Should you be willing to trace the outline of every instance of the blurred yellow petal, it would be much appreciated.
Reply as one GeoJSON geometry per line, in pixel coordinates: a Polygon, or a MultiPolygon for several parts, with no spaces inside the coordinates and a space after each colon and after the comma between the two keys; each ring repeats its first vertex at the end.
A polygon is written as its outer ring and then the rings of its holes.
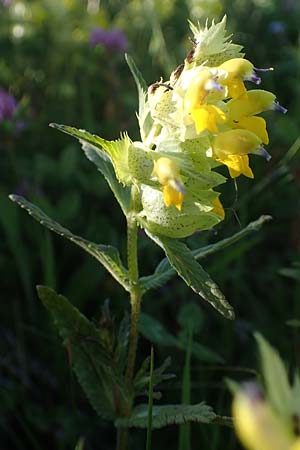
{"type": "Polygon", "coordinates": [[[284,427],[267,403],[262,399],[254,397],[241,391],[235,397],[233,404],[233,410],[234,424],[237,434],[244,445],[248,450],[291,450],[292,437],[284,427]]]}
{"type": "Polygon", "coordinates": [[[288,450],[300,450],[300,438],[298,438],[294,443],[288,450]]]}
{"type": "Polygon", "coordinates": [[[233,126],[236,128],[241,128],[250,131],[260,138],[259,139],[265,144],[269,144],[269,139],[266,127],[266,121],[261,117],[252,116],[250,117],[242,117],[237,121],[233,122],[233,126]]]}
{"type": "Polygon", "coordinates": [[[223,220],[225,216],[225,212],[222,204],[218,197],[217,198],[213,200],[212,205],[213,203],[213,208],[212,212],[219,216],[220,216],[223,220]]]}
{"type": "Polygon", "coordinates": [[[219,157],[216,159],[228,167],[231,178],[235,178],[241,175],[244,175],[249,178],[254,178],[254,175],[249,165],[249,159],[247,155],[225,155],[221,157],[219,157]]]}
{"type": "Polygon", "coordinates": [[[163,185],[166,185],[170,180],[175,179],[179,177],[179,169],[175,162],[171,159],[166,157],[161,157],[154,162],[154,168],[152,174],[153,176],[157,178],[158,182],[163,185]]]}
{"type": "Polygon", "coordinates": [[[184,196],[181,192],[179,192],[171,186],[168,184],[163,187],[163,196],[164,202],[167,207],[174,205],[179,211],[181,210],[184,196]]]}

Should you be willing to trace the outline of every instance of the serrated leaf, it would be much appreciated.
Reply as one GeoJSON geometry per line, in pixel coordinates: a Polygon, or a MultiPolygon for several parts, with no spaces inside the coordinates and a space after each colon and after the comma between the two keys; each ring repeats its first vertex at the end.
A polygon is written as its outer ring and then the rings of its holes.
{"type": "Polygon", "coordinates": [[[124,213],[126,215],[129,209],[130,199],[130,188],[126,186],[121,185],[117,179],[115,173],[112,163],[110,159],[105,153],[100,151],[91,144],[83,143],[82,146],[84,152],[87,158],[95,164],[106,180],[114,194],[124,213]]]}
{"type": "Polygon", "coordinates": [[[291,396],[291,388],[289,383],[287,371],[283,362],[278,353],[259,333],[255,333],[255,337],[259,346],[263,375],[263,377],[268,399],[277,413],[283,417],[287,417],[290,413],[292,397],[291,396]]]}
{"type": "Polygon", "coordinates": [[[54,232],[76,244],[99,261],[122,286],[128,291],[130,290],[127,271],[122,264],[118,250],[112,246],[93,243],[79,236],[75,235],[55,221],[50,218],[39,208],[22,197],[15,195],[10,195],[10,199],[26,210],[30,215],[42,225],[54,232]]]}
{"type": "MultiPolygon", "coordinates": [[[[255,221],[251,222],[242,230],[227,238],[213,244],[208,245],[198,249],[192,250],[192,253],[195,259],[199,260],[226,248],[254,232],[259,231],[263,224],[271,220],[271,216],[264,215],[255,221]]],[[[167,258],[164,258],[158,265],[152,275],[143,277],[140,278],[141,285],[144,293],[148,290],[157,288],[163,285],[177,273],[170,264],[167,258]]]]}
{"type": "MultiPolygon", "coordinates": [[[[153,406],[152,413],[152,429],[158,429],[170,425],[176,425],[190,422],[203,423],[207,424],[215,421],[216,415],[211,407],[202,402],[202,403],[194,405],[175,405],[153,406]]],[[[115,424],[118,427],[126,427],[147,428],[148,412],[148,404],[142,404],[135,408],[130,418],[120,418],[116,419],[115,424]]]]}
{"type": "Polygon", "coordinates": [[[115,367],[113,357],[107,349],[101,340],[99,330],[84,316],[63,296],[58,294],[50,288],[40,285],[37,289],[39,297],[45,306],[50,312],[56,326],[69,351],[70,359],[79,382],[92,406],[101,417],[112,420],[120,413],[121,407],[121,402],[127,400],[127,393],[123,383],[123,379],[115,367]]]}
{"type": "Polygon", "coordinates": [[[151,239],[164,250],[169,261],[178,274],[186,283],[190,287],[205,300],[207,301],[226,318],[231,319],[235,318],[233,309],[215,283],[196,260],[193,255],[190,249],[182,242],[162,236],[153,235],[146,231],[151,239]]]}
{"type": "Polygon", "coordinates": [[[83,142],[92,145],[109,156],[112,162],[117,177],[120,182],[124,184],[131,184],[131,175],[128,166],[128,149],[131,144],[131,141],[126,133],[123,134],[119,140],[109,141],[102,138],[85,130],[61,124],[51,123],[50,126],[58,130],[77,138],[82,144],[83,142]]]}

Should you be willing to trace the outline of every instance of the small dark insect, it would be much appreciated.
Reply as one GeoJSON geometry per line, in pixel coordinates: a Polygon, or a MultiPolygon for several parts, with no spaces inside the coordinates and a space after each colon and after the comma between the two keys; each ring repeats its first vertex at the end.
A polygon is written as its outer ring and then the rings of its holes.
{"type": "Polygon", "coordinates": [[[188,53],[186,57],[186,61],[189,63],[191,63],[193,61],[194,53],[195,53],[195,49],[193,47],[188,53]]]}
{"type": "Polygon", "coordinates": [[[184,68],[184,64],[182,64],[178,66],[173,73],[174,74],[172,74],[175,80],[178,80],[184,68]]]}
{"type": "Polygon", "coordinates": [[[166,83],[157,83],[159,82],[152,84],[150,87],[150,93],[153,94],[154,94],[157,89],[161,86],[166,87],[166,91],[165,92],[169,90],[173,90],[173,87],[166,83]]]}

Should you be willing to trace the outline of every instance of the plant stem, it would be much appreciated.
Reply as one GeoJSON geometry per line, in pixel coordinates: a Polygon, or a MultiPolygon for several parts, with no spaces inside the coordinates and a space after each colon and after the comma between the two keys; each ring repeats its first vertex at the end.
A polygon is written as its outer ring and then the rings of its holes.
{"type": "Polygon", "coordinates": [[[142,294],[138,283],[139,273],[138,268],[137,245],[137,236],[138,228],[135,213],[136,209],[138,209],[139,195],[138,189],[133,186],[131,196],[131,209],[132,213],[127,217],[127,251],[128,269],[131,286],[130,294],[131,312],[131,321],[129,345],[128,353],[127,366],[125,375],[125,379],[127,386],[130,386],[134,373],[134,369],[136,356],[138,337],[138,324],[140,312],[142,294]]]}
{"type": "MultiPolygon", "coordinates": [[[[138,340],[138,323],[140,314],[142,294],[139,284],[138,258],[137,255],[137,236],[138,228],[135,214],[139,209],[140,199],[139,201],[140,195],[138,189],[133,185],[131,195],[131,211],[127,217],[127,252],[128,272],[131,286],[130,293],[131,315],[131,321],[127,365],[125,375],[125,382],[130,391],[132,388],[132,382],[134,374],[138,340]]],[[[116,450],[126,450],[128,438],[128,428],[118,428],[117,445],[116,450]]],[[[133,395],[126,412],[127,415],[130,416],[133,402],[133,395]]]]}

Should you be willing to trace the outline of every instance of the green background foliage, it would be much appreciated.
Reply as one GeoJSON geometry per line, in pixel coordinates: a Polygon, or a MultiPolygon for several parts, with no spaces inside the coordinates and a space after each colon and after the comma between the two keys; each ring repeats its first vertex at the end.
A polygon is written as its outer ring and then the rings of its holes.
{"type": "MultiPolygon", "coordinates": [[[[132,139],[138,139],[138,127],[135,115],[138,104],[134,81],[122,54],[89,45],[89,34],[95,26],[123,29],[129,43],[128,52],[133,56],[147,83],[151,84],[180,64],[190,46],[187,18],[204,24],[206,17],[218,20],[225,12],[228,16],[228,30],[234,34],[234,41],[244,46],[247,57],[258,67],[275,67],[274,72],[263,75],[263,88],[273,91],[289,112],[284,117],[267,112],[271,141],[268,148],[273,157],[269,164],[252,156],[256,180],[238,179],[237,187],[231,182],[220,191],[226,210],[226,220],[213,230],[194,235],[186,241],[191,248],[212,244],[235,233],[262,214],[269,214],[274,218],[258,233],[236,242],[233,246],[201,259],[201,263],[220,287],[235,310],[236,321],[226,321],[175,277],[158,290],[146,292],[144,301],[138,367],[150,353],[150,341],[154,344],[156,365],[161,365],[169,354],[172,358],[171,372],[178,376],[161,385],[162,401],[154,399],[154,405],[179,403],[183,400],[182,380],[186,378],[187,345],[192,328],[190,376],[190,402],[195,405],[205,401],[221,414],[230,416],[230,396],[223,381],[224,377],[240,379],[251,378],[257,366],[253,330],[259,330],[278,348],[288,364],[299,367],[299,339],[300,293],[298,268],[300,241],[299,232],[300,224],[299,103],[300,99],[299,6],[297,1],[257,0],[168,0],[163,2],[154,0],[102,1],[50,0],[12,1],[9,7],[0,2],[0,88],[8,90],[19,102],[18,119],[26,126],[18,128],[15,123],[0,122],[0,209],[1,335],[0,384],[1,446],[6,449],[71,449],[82,436],[85,449],[97,449],[101,435],[101,449],[114,449],[115,431],[112,425],[98,417],[87,401],[71,371],[69,347],[63,348],[52,322],[36,294],[35,285],[44,283],[64,295],[95,324],[99,324],[105,299],[109,299],[114,320],[119,323],[129,306],[126,294],[97,262],[79,249],[41,227],[8,200],[9,193],[24,195],[61,224],[89,240],[120,248],[122,260],[125,255],[125,222],[117,203],[95,166],[84,157],[78,143],[48,127],[52,121],[86,129],[109,139],[118,139],[120,131],[127,131],[132,139]],[[199,323],[190,323],[187,316],[197,316],[199,323]]],[[[227,450],[239,448],[231,429],[192,424],[191,429],[191,448],[219,449],[226,442],[227,450]]],[[[164,254],[140,231],[139,244],[142,276],[151,274],[164,254]]],[[[167,446],[178,447],[177,428],[168,427],[153,433],[152,448],[158,450],[167,446]]],[[[145,431],[135,430],[131,435],[131,450],[145,447],[145,431]]],[[[140,403],[148,402],[144,395],[140,403]]]]}

